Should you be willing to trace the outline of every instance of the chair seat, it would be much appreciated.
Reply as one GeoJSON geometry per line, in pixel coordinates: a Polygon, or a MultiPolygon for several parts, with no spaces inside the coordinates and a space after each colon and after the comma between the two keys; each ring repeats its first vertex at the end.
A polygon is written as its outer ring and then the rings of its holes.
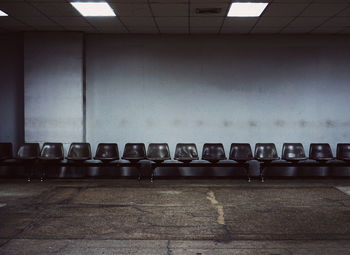
{"type": "Polygon", "coordinates": [[[281,158],[277,157],[275,158],[255,158],[256,160],[261,161],[267,161],[265,162],[271,161],[278,160],[281,158]]]}
{"type": "Polygon", "coordinates": [[[33,157],[35,156],[31,157],[16,157],[17,160],[23,160],[21,161],[31,160],[35,160],[39,157],[33,157]]]}
{"type": "Polygon", "coordinates": [[[90,157],[81,157],[77,158],[73,157],[68,157],[65,159],[75,161],[85,161],[90,159],[90,157]]]}
{"type": "Polygon", "coordinates": [[[180,158],[174,158],[174,160],[177,160],[183,162],[190,162],[194,160],[198,160],[198,156],[197,158],[186,157],[182,157],[180,158]]]}
{"type": "Polygon", "coordinates": [[[335,159],[333,158],[318,158],[314,160],[318,161],[329,161],[335,159]]]}
{"type": "Polygon", "coordinates": [[[295,162],[306,160],[309,158],[305,157],[301,157],[299,158],[285,158],[286,161],[295,162]]]}
{"type": "Polygon", "coordinates": [[[148,158],[148,160],[155,161],[162,161],[169,160],[172,158],[160,158],[156,157],[154,158],[150,157],[152,158],[148,158]]]}
{"type": "Polygon", "coordinates": [[[117,157],[112,157],[108,158],[104,157],[94,157],[95,160],[99,160],[103,162],[105,162],[114,161],[120,159],[117,157]]]}
{"type": "Polygon", "coordinates": [[[346,161],[350,161],[350,158],[346,158],[342,157],[344,158],[336,158],[339,160],[346,161]]]}
{"type": "Polygon", "coordinates": [[[2,161],[6,160],[11,159],[11,157],[3,156],[5,157],[0,157],[0,161],[2,161]]]}
{"type": "Polygon", "coordinates": [[[64,159],[60,157],[53,157],[47,158],[49,157],[44,157],[40,156],[39,158],[40,160],[51,161],[59,161],[64,159]]]}
{"type": "Polygon", "coordinates": [[[143,160],[146,158],[144,157],[122,157],[122,159],[130,161],[138,161],[143,160]]]}
{"type": "Polygon", "coordinates": [[[251,160],[254,158],[235,158],[234,161],[239,162],[246,162],[251,160]]]}

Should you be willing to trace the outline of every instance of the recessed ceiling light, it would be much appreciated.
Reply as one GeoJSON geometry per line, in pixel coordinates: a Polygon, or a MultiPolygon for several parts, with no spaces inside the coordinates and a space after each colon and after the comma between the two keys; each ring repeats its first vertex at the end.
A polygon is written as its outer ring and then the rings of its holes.
{"type": "Polygon", "coordinates": [[[230,9],[227,16],[230,17],[259,17],[266,7],[267,7],[268,3],[264,3],[246,2],[233,2],[231,5],[230,9]]]}
{"type": "Polygon", "coordinates": [[[113,10],[109,5],[108,3],[104,2],[71,2],[72,5],[84,16],[96,16],[94,17],[103,16],[116,16],[116,15],[113,10]]]}
{"type": "Polygon", "coordinates": [[[9,15],[4,12],[0,10],[0,16],[7,16],[9,15]]]}

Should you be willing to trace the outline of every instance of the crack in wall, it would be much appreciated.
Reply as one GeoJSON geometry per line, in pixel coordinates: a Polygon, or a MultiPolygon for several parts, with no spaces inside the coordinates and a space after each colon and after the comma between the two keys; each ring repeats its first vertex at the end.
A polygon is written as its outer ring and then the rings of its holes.
{"type": "Polygon", "coordinates": [[[214,192],[210,190],[207,194],[207,198],[216,209],[218,214],[217,221],[217,223],[221,225],[225,225],[225,221],[224,214],[223,205],[220,205],[218,201],[216,200],[214,192]]]}

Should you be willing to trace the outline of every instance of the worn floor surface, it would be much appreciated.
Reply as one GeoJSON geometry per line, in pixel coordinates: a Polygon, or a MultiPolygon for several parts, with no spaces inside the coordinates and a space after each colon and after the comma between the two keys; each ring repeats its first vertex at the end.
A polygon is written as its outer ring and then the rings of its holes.
{"type": "Polygon", "coordinates": [[[269,180],[263,184],[255,181],[249,184],[242,180],[157,180],[152,184],[146,181],[139,183],[134,180],[49,180],[42,183],[35,181],[29,183],[19,180],[0,180],[0,254],[162,254],[166,255],[191,254],[195,255],[232,254],[245,255],[249,254],[274,255],[307,254],[323,254],[350,255],[350,180],[326,180],[269,180]]]}

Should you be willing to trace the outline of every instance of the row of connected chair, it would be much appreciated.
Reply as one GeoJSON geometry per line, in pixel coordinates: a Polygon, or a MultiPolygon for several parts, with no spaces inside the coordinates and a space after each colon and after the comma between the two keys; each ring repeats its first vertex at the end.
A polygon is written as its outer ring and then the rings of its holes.
{"type": "MultiPolygon", "coordinates": [[[[271,143],[259,143],[255,144],[254,157],[250,144],[246,143],[232,143],[230,148],[229,159],[233,160],[242,165],[245,169],[249,180],[249,170],[246,163],[251,160],[255,159],[261,162],[260,176],[263,182],[264,169],[272,162],[280,159],[277,152],[275,144],[271,143]]],[[[171,159],[169,147],[167,143],[150,143],[147,150],[144,143],[126,143],[122,158],[131,162],[134,167],[137,162],[147,159],[153,162],[151,179],[153,181],[154,169],[159,166],[165,161],[171,159]]],[[[45,143],[41,149],[39,143],[25,143],[20,148],[15,158],[19,161],[32,165],[34,161],[40,160],[43,163],[56,163],[65,159],[64,151],[62,143],[45,143]]],[[[66,160],[78,163],[82,163],[88,160],[92,159],[91,147],[89,143],[71,143],[66,160]]],[[[100,143],[97,148],[94,159],[107,164],[120,159],[118,145],[115,143],[100,143]]],[[[300,143],[284,143],[282,150],[282,159],[289,162],[296,163],[307,159],[303,145],[300,143]]],[[[201,158],[214,164],[222,160],[227,160],[223,144],[219,143],[205,143],[203,147],[201,158]]],[[[197,146],[193,143],[180,143],[176,146],[174,159],[183,163],[189,163],[194,160],[199,160],[197,146]]],[[[309,159],[316,160],[322,164],[334,158],[330,145],[326,143],[314,143],[310,144],[309,159]]],[[[346,143],[339,143],[337,146],[336,159],[344,161],[350,161],[350,144],[346,143]]],[[[0,160],[13,159],[11,143],[0,143],[0,160]]],[[[191,166],[204,166],[200,164],[191,164],[191,166]]],[[[224,163],[218,166],[226,166],[224,163]]]]}

